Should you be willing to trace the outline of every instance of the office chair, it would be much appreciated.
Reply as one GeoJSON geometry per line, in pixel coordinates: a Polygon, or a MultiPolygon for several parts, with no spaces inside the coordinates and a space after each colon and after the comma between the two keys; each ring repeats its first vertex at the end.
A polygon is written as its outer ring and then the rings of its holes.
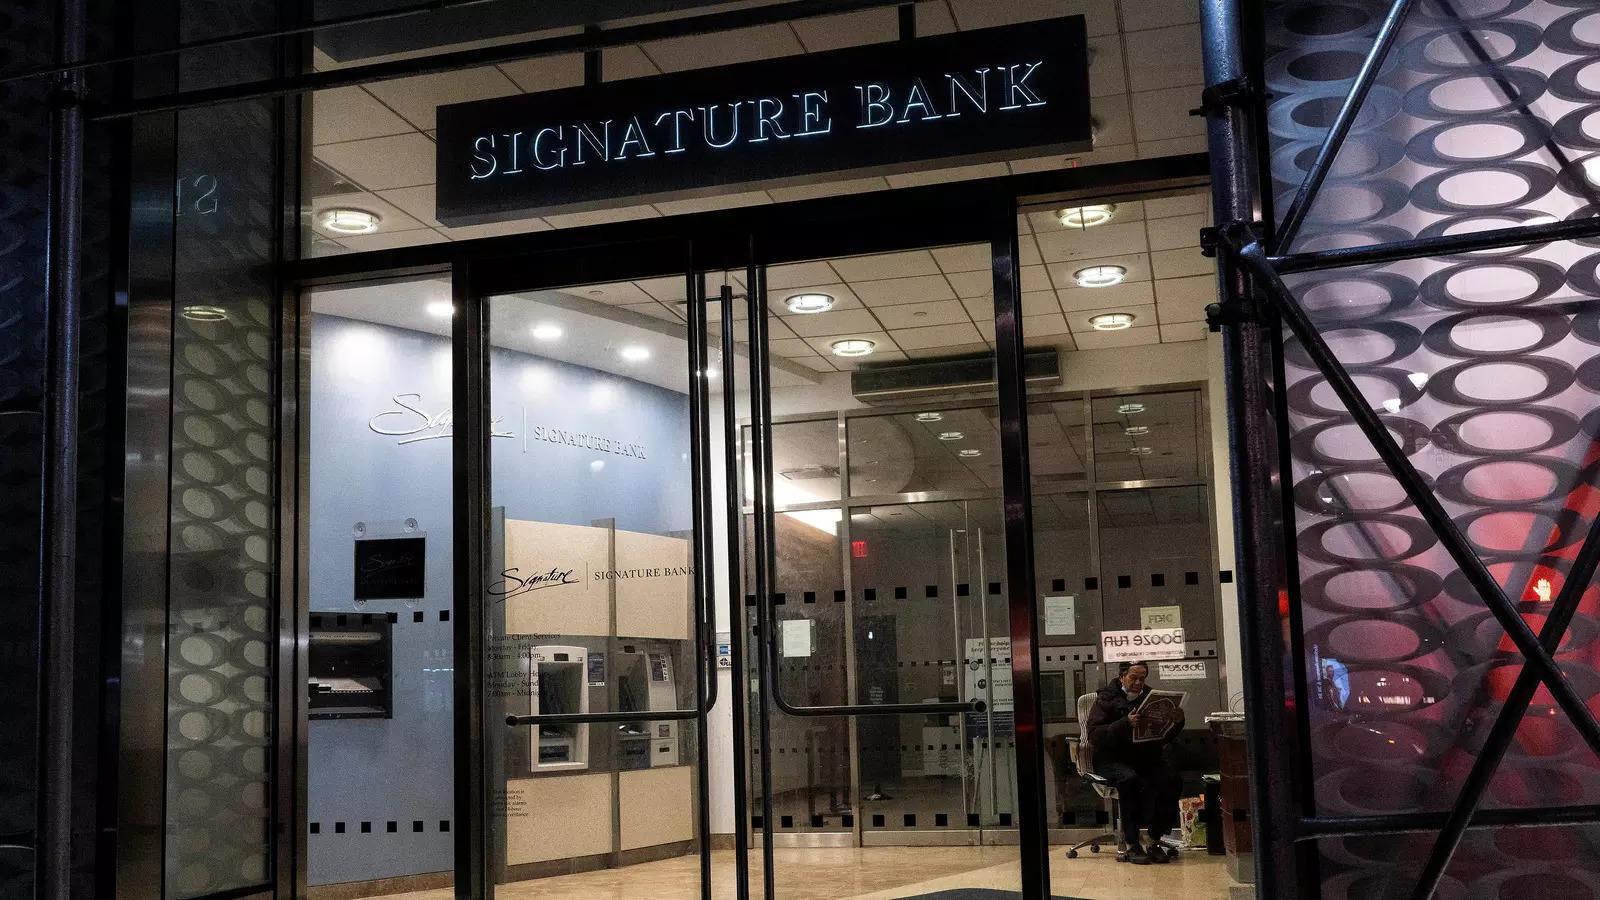
{"type": "Polygon", "coordinates": [[[1117,788],[1093,771],[1093,749],[1088,738],[1086,725],[1090,710],[1097,698],[1096,693],[1087,693],[1077,698],[1077,717],[1080,733],[1070,747],[1072,759],[1079,773],[1100,798],[1110,804],[1110,831],[1095,836],[1070,847],[1067,853],[1068,858],[1074,859],[1078,857],[1080,849],[1087,846],[1092,853],[1098,853],[1102,843],[1113,842],[1117,848],[1119,858],[1126,849],[1123,843],[1120,825],[1120,800],[1117,788]]]}

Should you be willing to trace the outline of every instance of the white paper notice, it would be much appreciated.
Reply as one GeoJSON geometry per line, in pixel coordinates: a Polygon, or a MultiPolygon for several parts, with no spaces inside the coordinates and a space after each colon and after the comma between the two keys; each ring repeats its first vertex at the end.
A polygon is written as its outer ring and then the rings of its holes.
{"type": "Polygon", "coordinates": [[[781,652],[783,657],[809,657],[813,654],[812,639],[814,621],[806,619],[780,621],[781,652]]]}
{"type": "Polygon", "coordinates": [[[1044,632],[1047,635],[1072,635],[1076,634],[1075,611],[1075,596],[1070,595],[1062,596],[1045,596],[1044,632]]]}
{"type": "Polygon", "coordinates": [[[1158,663],[1157,680],[1161,682],[1188,680],[1202,680],[1207,678],[1206,663],[1202,660],[1197,661],[1184,661],[1162,662],[1158,663]]]}
{"type": "Polygon", "coordinates": [[[1168,629],[1108,631],[1102,634],[1102,661],[1107,662],[1117,662],[1147,660],[1180,659],[1186,655],[1184,645],[1184,632],[1182,628],[1168,629]]]}

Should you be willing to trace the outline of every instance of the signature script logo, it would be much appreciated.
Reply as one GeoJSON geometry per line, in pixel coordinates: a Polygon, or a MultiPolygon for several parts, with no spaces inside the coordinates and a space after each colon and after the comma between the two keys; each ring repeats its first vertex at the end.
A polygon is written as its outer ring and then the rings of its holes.
{"type": "Polygon", "coordinates": [[[574,576],[574,570],[553,567],[547,571],[525,577],[519,576],[519,567],[512,567],[502,571],[502,579],[487,588],[487,592],[501,601],[533,591],[580,583],[580,579],[574,576]]]}
{"type": "MultiPolygon", "coordinates": [[[[403,393],[392,396],[391,401],[398,409],[387,410],[372,417],[369,421],[369,430],[382,435],[399,437],[397,444],[403,445],[423,441],[452,437],[453,418],[451,409],[436,413],[429,413],[422,408],[421,395],[417,393],[403,393]]],[[[491,437],[510,438],[515,436],[513,432],[502,429],[503,417],[492,417],[490,421],[491,437]]]]}
{"type": "Polygon", "coordinates": [[[383,573],[398,568],[405,567],[413,562],[412,558],[404,556],[390,556],[379,554],[375,554],[364,559],[361,568],[361,573],[369,575],[383,573]]]}

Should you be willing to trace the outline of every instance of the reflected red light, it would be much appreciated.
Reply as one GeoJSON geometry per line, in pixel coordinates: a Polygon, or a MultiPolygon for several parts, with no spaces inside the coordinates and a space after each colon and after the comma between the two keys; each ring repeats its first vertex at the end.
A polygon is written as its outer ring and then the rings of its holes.
{"type": "Polygon", "coordinates": [[[867,541],[863,540],[853,540],[851,544],[852,557],[857,558],[866,558],[868,555],[867,541]]]}

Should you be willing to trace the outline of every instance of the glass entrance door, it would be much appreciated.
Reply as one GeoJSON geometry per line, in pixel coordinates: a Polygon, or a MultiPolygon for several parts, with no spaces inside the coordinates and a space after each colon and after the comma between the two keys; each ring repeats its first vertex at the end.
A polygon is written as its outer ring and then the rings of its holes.
{"type": "Polygon", "coordinates": [[[482,770],[484,897],[509,884],[623,869],[646,861],[668,864],[676,882],[698,879],[709,897],[706,716],[715,686],[708,679],[708,507],[705,331],[686,246],[680,243],[519,261],[477,276],[481,318],[483,492],[480,601],[474,626],[481,669],[476,682],[482,742],[474,761],[482,770]]]}

